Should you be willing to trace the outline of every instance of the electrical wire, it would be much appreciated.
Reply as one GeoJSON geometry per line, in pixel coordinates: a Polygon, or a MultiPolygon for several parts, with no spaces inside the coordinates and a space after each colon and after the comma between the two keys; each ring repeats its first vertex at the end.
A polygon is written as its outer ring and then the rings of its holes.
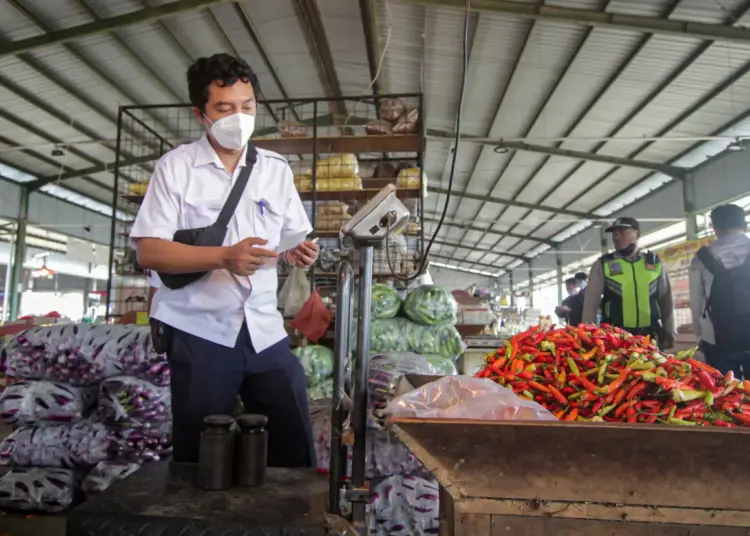
{"type": "MultiPolygon", "coordinates": [[[[394,278],[404,282],[411,282],[421,276],[425,270],[432,246],[440,231],[448,211],[460,142],[461,124],[462,113],[468,68],[471,6],[471,0],[465,0],[464,21],[464,27],[462,47],[463,64],[456,119],[454,146],[452,152],[452,158],[445,201],[440,219],[428,244],[421,259],[419,268],[413,276],[405,277],[396,273],[391,262],[390,253],[390,220],[389,218],[385,244],[387,265],[394,278]]],[[[424,170],[421,169],[421,183],[424,178],[424,170]]],[[[425,118],[421,118],[423,125],[425,118]]],[[[424,226],[424,221],[419,223],[424,226]]],[[[424,167],[424,161],[421,166],[424,167]]]]}

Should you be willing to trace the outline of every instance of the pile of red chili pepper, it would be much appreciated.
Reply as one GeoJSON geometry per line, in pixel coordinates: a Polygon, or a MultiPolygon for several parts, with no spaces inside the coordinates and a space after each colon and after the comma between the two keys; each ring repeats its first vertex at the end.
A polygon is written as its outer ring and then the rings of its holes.
{"type": "Polygon", "coordinates": [[[512,389],[518,396],[538,402],[561,420],[584,420],[638,423],[668,423],[684,425],[750,426],[750,382],[735,379],[731,372],[723,376],[718,370],[692,358],[692,351],[674,356],[661,353],[648,337],[636,336],[616,327],[580,325],[547,331],[538,326],[507,340],[504,347],[486,356],[486,366],[476,377],[489,378],[512,389]]]}

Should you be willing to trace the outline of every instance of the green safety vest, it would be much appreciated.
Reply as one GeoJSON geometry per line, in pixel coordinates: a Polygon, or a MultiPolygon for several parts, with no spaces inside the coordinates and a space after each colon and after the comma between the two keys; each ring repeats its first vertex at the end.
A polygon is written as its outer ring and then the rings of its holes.
{"type": "Polygon", "coordinates": [[[601,260],[604,273],[605,285],[602,303],[603,318],[605,322],[628,329],[639,329],[654,328],[659,326],[660,313],[658,305],[658,283],[664,267],[656,255],[649,252],[633,261],[616,257],[612,254],[603,256],[601,260]]]}

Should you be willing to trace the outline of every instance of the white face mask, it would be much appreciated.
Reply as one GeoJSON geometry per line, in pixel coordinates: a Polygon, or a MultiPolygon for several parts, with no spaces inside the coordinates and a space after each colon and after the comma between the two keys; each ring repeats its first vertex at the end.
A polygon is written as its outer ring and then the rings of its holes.
{"type": "MultiPolygon", "coordinates": [[[[238,150],[243,148],[254,131],[255,123],[255,116],[244,113],[237,113],[222,118],[211,124],[209,131],[216,142],[224,148],[232,150],[238,150]]],[[[209,122],[211,121],[206,117],[209,122]]]]}

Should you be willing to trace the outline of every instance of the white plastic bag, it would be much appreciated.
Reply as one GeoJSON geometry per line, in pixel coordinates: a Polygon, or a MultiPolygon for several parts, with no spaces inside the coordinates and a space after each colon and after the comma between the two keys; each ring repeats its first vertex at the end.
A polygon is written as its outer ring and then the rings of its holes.
{"type": "Polygon", "coordinates": [[[127,477],[139,469],[140,465],[136,463],[112,461],[103,461],[96,465],[83,480],[81,487],[85,493],[89,494],[102,492],[109,488],[115,481],[123,479],[127,477]]]}
{"type": "Polygon", "coordinates": [[[92,387],[74,387],[56,382],[25,380],[7,386],[0,396],[0,418],[6,425],[34,425],[48,423],[74,422],[80,420],[85,412],[92,406],[96,399],[96,389],[92,387]]]}
{"type": "Polygon", "coordinates": [[[67,469],[45,468],[15,468],[0,478],[0,508],[30,512],[37,511],[56,513],[63,512],[72,506],[75,500],[78,477],[74,471],[67,469]]]}
{"type": "Polygon", "coordinates": [[[488,379],[465,376],[446,376],[393,399],[383,412],[395,418],[446,419],[482,420],[491,421],[536,421],[541,420],[558,421],[551,413],[535,402],[523,399],[515,395],[511,389],[502,386],[488,379]]]}
{"type": "Polygon", "coordinates": [[[294,267],[286,281],[281,289],[278,301],[278,307],[282,309],[284,317],[292,317],[298,313],[311,294],[310,283],[303,268],[294,267]]]}

